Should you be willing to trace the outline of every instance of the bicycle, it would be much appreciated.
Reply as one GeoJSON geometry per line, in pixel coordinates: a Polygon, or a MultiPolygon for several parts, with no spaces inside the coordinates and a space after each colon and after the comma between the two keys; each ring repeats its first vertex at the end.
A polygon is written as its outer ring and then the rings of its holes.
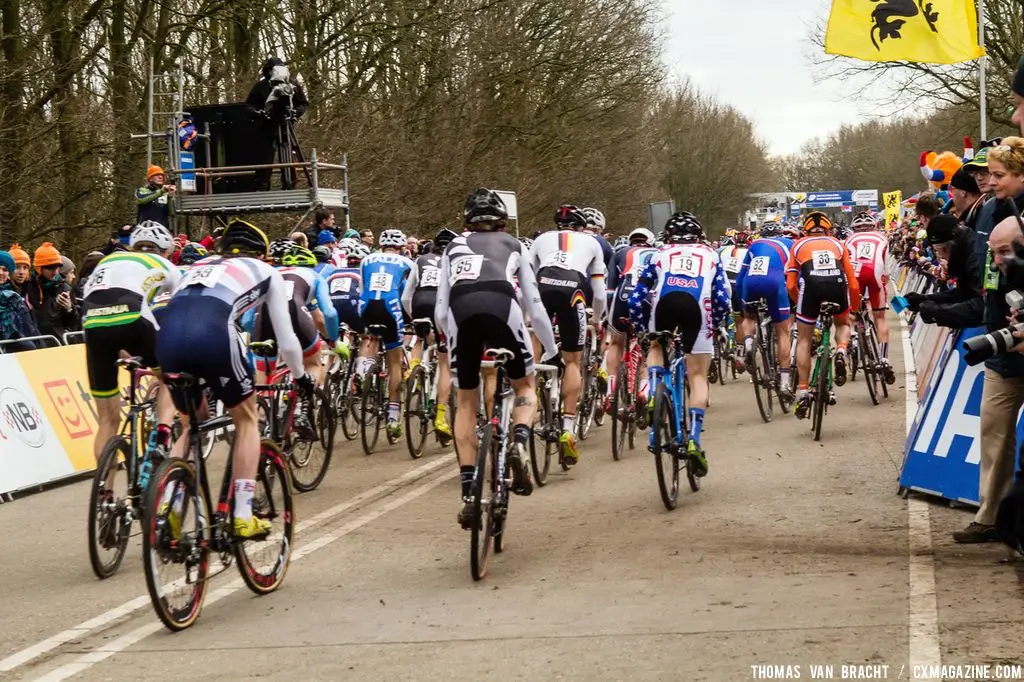
{"type": "MultiPolygon", "coordinates": [[[[355,366],[358,355],[350,350],[347,360],[334,351],[334,359],[328,371],[325,383],[325,392],[336,422],[340,427],[345,438],[350,441],[355,439],[359,434],[360,412],[358,408],[358,396],[353,387],[353,378],[355,374],[355,366]]],[[[353,333],[344,326],[341,333],[344,338],[353,333]]]]}
{"type": "MultiPolygon", "coordinates": [[[[404,417],[407,444],[410,456],[414,459],[421,458],[428,431],[433,426],[437,413],[437,402],[439,347],[436,343],[424,347],[423,361],[413,369],[406,381],[406,406],[404,417]]],[[[426,318],[412,320],[412,325],[416,335],[426,344],[426,340],[433,331],[431,319],[426,318]]],[[[435,435],[439,444],[444,447],[451,443],[452,439],[435,431],[435,435]]]]}
{"type": "MultiPolygon", "coordinates": [[[[388,330],[385,325],[372,324],[367,326],[367,334],[377,338],[377,352],[372,369],[363,377],[361,389],[360,430],[363,449],[367,456],[372,455],[379,439],[380,431],[387,422],[388,401],[386,393],[388,389],[388,364],[382,336],[388,330]]],[[[399,439],[386,432],[388,443],[392,445],[399,439]]]]}
{"type": "Polygon", "coordinates": [[[735,359],[735,336],[731,329],[732,324],[731,319],[719,325],[714,335],[711,367],[709,371],[709,384],[717,382],[724,386],[726,382],[726,375],[731,372],[731,379],[736,381],[737,373],[735,359]]]}
{"type": "Polygon", "coordinates": [[[141,518],[144,511],[143,499],[144,491],[139,482],[155,408],[155,384],[149,387],[142,401],[138,400],[143,379],[157,376],[142,366],[141,358],[118,359],[116,364],[128,370],[131,376],[128,388],[129,409],[118,434],[108,440],[99,456],[90,493],[88,522],[89,554],[92,567],[98,578],[105,579],[116,573],[123,559],[134,521],[141,518]],[[115,476],[122,470],[127,474],[123,494],[115,491],[115,476]],[[106,562],[101,554],[111,549],[113,554],[106,562]]]}
{"type": "Polygon", "coordinates": [[[880,386],[883,397],[888,397],[888,389],[885,379],[885,368],[880,358],[880,353],[875,325],[871,309],[869,296],[863,295],[860,308],[856,315],[854,327],[854,333],[859,341],[855,349],[851,349],[851,356],[852,364],[861,366],[873,406],[880,403],[878,396],[880,386]]]}
{"type": "MultiPolygon", "coordinates": [[[[276,443],[289,462],[294,488],[300,492],[309,492],[317,488],[326,476],[333,453],[336,423],[328,401],[321,390],[317,389],[312,398],[316,415],[317,438],[312,440],[300,436],[295,427],[295,419],[299,402],[297,390],[290,387],[291,371],[282,364],[268,375],[266,384],[256,385],[258,410],[265,419],[262,435],[276,443]]],[[[266,359],[273,354],[275,345],[273,341],[249,343],[249,349],[266,359]]]]}
{"type": "Polygon", "coordinates": [[[776,340],[773,324],[765,302],[761,299],[756,309],[756,333],[753,351],[750,355],[753,359],[748,368],[754,388],[759,411],[764,422],[771,422],[773,417],[773,393],[777,398],[782,411],[788,411],[792,404],[792,393],[787,396],[781,391],[781,373],[777,355],[776,340]]]}
{"type": "MultiPolygon", "coordinates": [[[[240,540],[233,537],[233,445],[221,483],[216,507],[211,509],[209,483],[205,460],[198,456],[202,434],[231,424],[230,415],[217,416],[199,423],[193,394],[198,379],[182,372],[163,375],[165,385],[184,394],[189,427],[186,458],[167,458],[157,470],[147,492],[145,523],[143,535],[143,556],[147,587],[153,607],[163,624],[172,631],[179,631],[191,626],[199,616],[210,580],[209,553],[219,552],[223,571],[235,560],[243,582],[254,594],[261,595],[274,591],[281,585],[290,562],[295,520],[289,468],[282,452],[269,438],[261,440],[253,507],[254,516],[274,523],[274,531],[263,537],[240,540]],[[185,575],[165,581],[161,576],[161,570],[182,567],[185,575]],[[184,593],[181,604],[172,599],[179,591],[184,593]],[[249,549],[257,550],[251,557],[249,549]]],[[[295,390],[296,386],[285,386],[282,390],[295,390]]]]}
{"type": "Polygon", "coordinates": [[[840,305],[830,302],[821,303],[819,318],[816,325],[816,338],[818,329],[821,335],[814,352],[815,358],[811,376],[809,396],[812,402],[812,426],[815,441],[820,441],[821,429],[824,417],[827,412],[827,406],[836,404],[833,389],[833,372],[832,363],[834,354],[831,343],[831,331],[833,323],[833,316],[840,311],[840,305]]]}
{"type": "Polygon", "coordinates": [[[612,453],[614,461],[619,461],[624,454],[627,438],[630,451],[635,448],[635,438],[637,429],[646,429],[647,411],[645,401],[640,399],[638,378],[644,363],[644,352],[632,325],[627,317],[622,319],[626,326],[625,338],[623,344],[623,357],[617,373],[615,390],[613,393],[611,407],[612,453]]]}
{"type": "Polygon", "coordinates": [[[509,447],[513,392],[504,367],[515,355],[505,348],[487,350],[481,367],[495,367],[497,374],[494,397],[494,414],[478,429],[479,443],[476,465],[471,489],[473,518],[471,533],[471,575],[475,581],[481,580],[487,573],[491,546],[496,554],[502,552],[509,500],[510,482],[510,472],[507,456],[509,447]]]}
{"type": "Polygon", "coordinates": [[[694,493],[700,490],[700,477],[697,473],[696,462],[688,453],[689,441],[687,375],[681,337],[674,332],[650,332],[647,336],[652,343],[657,342],[662,346],[664,360],[669,363],[668,371],[663,367],[648,368],[651,375],[650,389],[654,399],[653,417],[651,421],[652,435],[651,452],[655,455],[656,469],[660,495],[667,510],[674,510],[678,503],[680,460],[684,460],[689,486],[694,493]],[[671,339],[671,346],[665,342],[671,339]]]}

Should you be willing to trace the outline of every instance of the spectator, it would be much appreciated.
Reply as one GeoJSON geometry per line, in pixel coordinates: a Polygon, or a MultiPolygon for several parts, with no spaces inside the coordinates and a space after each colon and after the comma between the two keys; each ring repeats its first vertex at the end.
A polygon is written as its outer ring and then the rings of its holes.
{"type": "Polygon", "coordinates": [[[407,239],[407,245],[406,249],[408,257],[414,260],[420,255],[419,252],[420,248],[419,241],[415,236],[409,236],[407,239]]]}
{"type": "Polygon", "coordinates": [[[309,248],[308,236],[304,232],[296,231],[291,234],[288,238],[305,248],[309,248]]]}
{"type": "Polygon", "coordinates": [[[920,227],[926,229],[929,221],[940,213],[941,207],[934,192],[924,192],[919,197],[915,205],[915,211],[920,227]]]}
{"type": "Polygon", "coordinates": [[[363,244],[372,250],[375,246],[375,238],[373,232],[370,230],[363,230],[360,236],[360,238],[363,244]]]}
{"type": "Polygon", "coordinates": [[[983,202],[983,196],[975,177],[961,167],[951,178],[949,191],[956,214],[962,224],[973,230],[983,202]]]}
{"type": "Polygon", "coordinates": [[[170,226],[170,219],[171,205],[168,198],[175,193],[176,187],[172,184],[165,184],[166,178],[164,171],[161,167],[152,164],[147,170],[147,184],[137,189],[135,193],[137,208],[137,224],[150,219],[165,226],[170,226]]]}
{"type": "MultiPolygon", "coordinates": [[[[308,239],[306,243],[316,245],[320,234],[326,230],[334,232],[335,218],[333,212],[318,209],[314,215],[314,223],[305,230],[308,239]]],[[[337,242],[337,234],[335,234],[335,239],[337,242]]]]}
{"type": "Polygon", "coordinates": [[[11,246],[9,252],[13,259],[15,264],[15,269],[11,280],[14,290],[23,296],[26,294],[26,286],[31,275],[31,261],[27,252],[22,249],[18,243],[11,246]]]}
{"type": "Polygon", "coordinates": [[[946,279],[955,278],[957,287],[926,295],[911,291],[905,297],[912,311],[919,312],[922,321],[956,329],[963,329],[981,324],[984,318],[983,283],[975,251],[975,236],[973,232],[959,223],[955,217],[947,214],[937,216],[929,221],[927,232],[927,241],[943,265],[946,279]]]}
{"type": "MultiPolygon", "coordinates": [[[[16,267],[12,255],[6,251],[0,251],[0,341],[13,341],[40,335],[38,329],[23,297],[14,289],[12,278],[16,267]]],[[[23,341],[19,343],[6,344],[2,345],[3,352],[13,352],[33,350],[36,346],[34,341],[23,341]]]]}
{"type": "Polygon", "coordinates": [[[36,250],[34,264],[37,274],[26,286],[26,300],[35,317],[37,326],[41,334],[54,336],[61,341],[65,332],[77,330],[81,324],[70,287],[60,274],[62,262],[60,253],[50,242],[46,242],[36,250]]]}
{"type": "Polygon", "coordinates": [[[60,270],[60,275],[62,276],[69,286],[74,287],[75,283],[77,279],[75,266],[72,260],[66,256],[61,255],[62,264],[60,270]]]}
{"type": "Polygon", "coordinates": [[[72,287],[76,302],[79,308],[84,293],[84,286],[100,261],[106,254],[100,251],[96,250],[88,253],[84,258],[78,271],[79,277],[72,287]]]}

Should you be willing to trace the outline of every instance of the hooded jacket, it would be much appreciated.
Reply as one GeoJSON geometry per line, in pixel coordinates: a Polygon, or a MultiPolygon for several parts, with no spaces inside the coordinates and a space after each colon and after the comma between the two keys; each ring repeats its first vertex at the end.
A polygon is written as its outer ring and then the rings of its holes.
{"type": "Polygon", "coordinates": [[[40,334],[54,336],[63,342],[63,335],[69,331],[77,331],[80,327],[80,317],[71,288],[63,278],[58,275],[54,280],[46,280],[36,276],[27,282],[25,288],[25,300],[34,315],[40,334]],[[63,292],[68,292],[72,302],[71,311],[66,310],[55,300],[63,292]]]}

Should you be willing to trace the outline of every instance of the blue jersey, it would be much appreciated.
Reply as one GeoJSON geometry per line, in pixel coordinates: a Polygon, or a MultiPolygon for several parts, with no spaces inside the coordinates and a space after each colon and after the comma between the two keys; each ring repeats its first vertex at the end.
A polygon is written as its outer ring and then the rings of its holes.
{"type": "Polygon", "coordinates": [[[312,269],[325,279],[328,279],[338,268],[331,263],[319,263],[312,269]]]}
{"type": "Polygon", "coordinates": [[[403,290],[413,267],[413,262],[403,255],[383,252],[377,252],[366,256],[361,263],[361,295],[360,299],[364,307],[367,302],[374,300],[381,300],[387,302],[400,301],[403,290]]]}
{"type": "Polygon", "coordinates": [[[785,273],[793,243],[791,239],[784,237],[759,238],[749,246],[736,279],[736,288],[741,289],[746,278],[751,277],[770,277],[773,281],[778,280],[784,281],[786,277],[785,273]]]}

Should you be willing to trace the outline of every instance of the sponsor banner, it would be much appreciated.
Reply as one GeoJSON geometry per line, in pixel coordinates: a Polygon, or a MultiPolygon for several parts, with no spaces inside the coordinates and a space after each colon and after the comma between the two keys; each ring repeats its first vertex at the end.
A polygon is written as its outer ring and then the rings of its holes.
{"type": "Polygon", "coordinates": [[[812,192],[807,193],[805,201],[801,202],[802,206],[808,209],[835,208],[860,205],[878,208],[878,190],[842,190],[840,191],[812,192]]]}
{"type": "Polygon", "coordinates": [[[892,225],[893,221],[898,221],[900,216],[900,209],[902,201],[902,194],[900,190],[884,193],[883,196],[883,202],[885,213],[885,225],[887,229],[892,225]]]}

